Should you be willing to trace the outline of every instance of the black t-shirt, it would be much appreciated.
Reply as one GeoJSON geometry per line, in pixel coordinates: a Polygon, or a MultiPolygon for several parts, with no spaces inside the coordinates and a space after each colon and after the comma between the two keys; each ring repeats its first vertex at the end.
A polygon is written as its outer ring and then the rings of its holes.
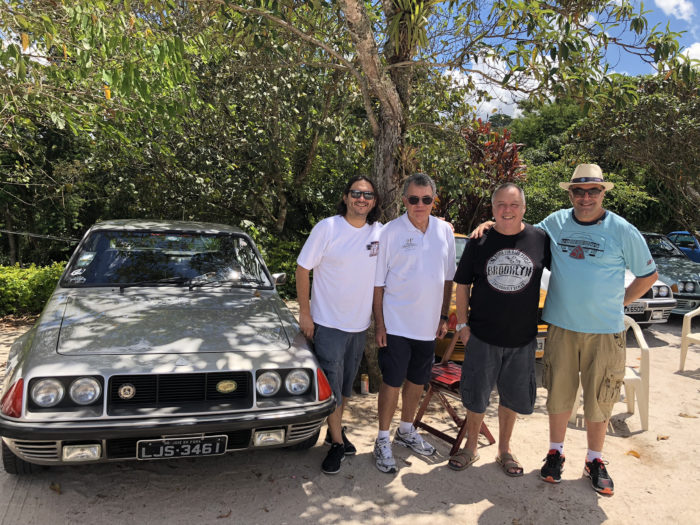
{"type": "Polygon", "coordinates": [[[470,300],[469,326],[476,337],[489,344],[505,347],[519,347],[528,344],[537,335],[537,318],[541,276],[544,268],[550,266],[550,250],[549,239],[544,231],[525,223],[525,228],[516,235],[502,235],[492,228],[480,239],[470,240],[460,261],[454,280],[458,284],[472,284],[470,300]]]}

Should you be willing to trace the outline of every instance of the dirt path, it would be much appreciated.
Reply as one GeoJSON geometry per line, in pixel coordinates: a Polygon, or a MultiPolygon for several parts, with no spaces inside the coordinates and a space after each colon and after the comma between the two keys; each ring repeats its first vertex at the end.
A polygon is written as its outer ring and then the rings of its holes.
{"type": "MultiPolygon", "coordinates": [[[[481,440],[481,460],[464,472],[453,472],[446,467],[449,445],[432,437],[438,455],[427,459],[395,446],[400,472],[396,475],[381,474],[373,465],[372,446],[376,431],[376,395],[355,396],[349,411],[349,435],[358,447],[358,455],[346,460],[338,476],[323,476],[319,467],[327,449],[320,442],[309,451],[263,450],[214,458],[152,462],[123,462],[91,466],[48,469],[35,476],[22,478],[0,473],[0,524],[123,523],[262,523],[441,524],[468,523],[522,525],[526,524],[671,523],[686,524],[697,523],[700,506],[700,347],[690,348],[685,372],[678,373],[680,318],[646,332],[652,363],[650,430],[642,432],[638,415],[626,414],[624,402],[616,404],[606,443],[606,457],[616,485],[616,495],[610,498],[595,495],[581,475],[586,446],[581,420],[569,427],[566,443],[567,462],[561,485],[541,483],[537,475],[548,444],[544,389],[539,388],[535,414],[518,419],[513,440],[514,451],[525,466],[524,478],[507,478],[494,462],[496,447],[481,440]]],[[[450,418],[435,405],[429,413],[430,421],[449,429],[450,418]]],[[[497,436],[496,405],[491,403],[485,422],[497,436]]],[[[2,325],[0,348],[17,335],[12,326],[2,325]]],[[[638,352],[629,349],[628,364],[636,365],[638,352]]]]}

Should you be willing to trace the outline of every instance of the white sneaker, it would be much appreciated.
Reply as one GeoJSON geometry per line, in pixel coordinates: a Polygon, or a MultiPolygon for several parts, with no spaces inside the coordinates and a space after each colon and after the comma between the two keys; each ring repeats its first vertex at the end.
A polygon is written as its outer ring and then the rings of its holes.
{"type": "Polygon", "coordinates": [[[397,444],[411,449],[418,454],[428,456],[433,455],[436,451],[435,447],[423,439],[416,429],[412,427],[410,432],[405,434],[401,432],[398,428],[393,442],[397,444]]]}
{"type": "Polygon", "coordinates": [[[378,439],[375,442],[374,451],[375,463],[377,467],[381,472],[390,473],[397,473],[397,468],[396,463],[393,457],[391,443],[389,438],[378,439]]]}

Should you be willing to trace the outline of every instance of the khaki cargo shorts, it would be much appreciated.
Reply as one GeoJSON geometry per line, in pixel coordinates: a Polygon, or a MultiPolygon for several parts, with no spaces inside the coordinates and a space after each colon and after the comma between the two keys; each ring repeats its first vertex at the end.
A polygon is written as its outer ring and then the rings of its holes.
{"type": "Polygon", "coordinates": [[[592,422],[601,422],[609,419],[614,403],[619,400],[620,390],[625,375],[626,345],[626,331],[613,334],[593,334],[570,331],[550,324],[545,345],[543,360],[543,386],[548,389],[547,409],[549,414],[558,414],[570,411],[573,407],[579,384],[579,373],[584,396],[584,418],[592,422]]]}

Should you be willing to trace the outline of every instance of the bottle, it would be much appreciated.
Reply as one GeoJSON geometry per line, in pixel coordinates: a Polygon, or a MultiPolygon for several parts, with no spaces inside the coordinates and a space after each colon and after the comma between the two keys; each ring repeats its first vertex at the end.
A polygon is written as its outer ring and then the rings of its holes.
{"type": "Polygon", "coordinates": [[[369,379],[368,374],[362,374],[361,376],[361,380],[360,384],[361,394],[369,394],[369,379]]]}

